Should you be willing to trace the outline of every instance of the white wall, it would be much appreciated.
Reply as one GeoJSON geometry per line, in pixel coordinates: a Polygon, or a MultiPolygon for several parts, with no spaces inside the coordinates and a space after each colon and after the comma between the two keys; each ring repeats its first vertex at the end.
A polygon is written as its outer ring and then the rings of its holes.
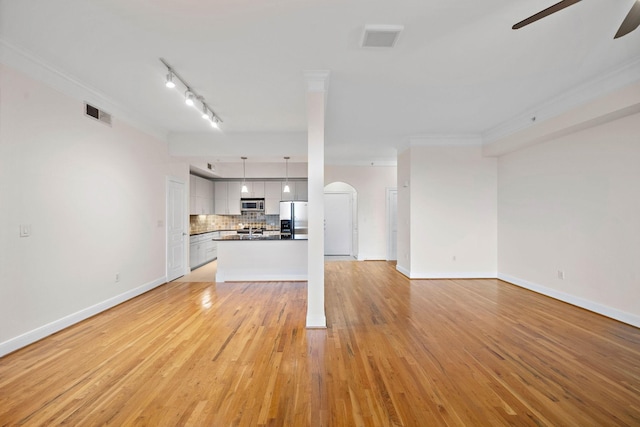
{"type": "MultiPolygon", "coordinates": [[[[414,146],[409,149],[409,202],[403,199],[402,191],[399,195],[399,205],[409,209],[410,255],[409,278],[456,278],[497,277],[497,159],[483,157],[480,145],[465,146],[414,146]]],[[[407,254],[399,248],[399,260],[407,254]]],[[[399,219],[406,218],[406,213],[400,213],[399,219]]]]}
{"type": "Polygon", "coordinates": [[[640,327],[640,115],[637,114],[499,157],[499,276],[506,280],[629,323],[640,327]],[[558,279],[558,270],[564,271],[565,280],[558,279]]]}
{"type": "Polygon", "coordinates": [[[406,276],[410,276],[411,264],[411,149],[409,148],[399,153],[397,163],[397,190],[398,188],[397,213],[397,263],[396,268],[406,276]]]}
{"type": "Polygon", "coordinates": [[[325,165],[325,185],[335,182],[344,182],[355,188],[357,192],[358,210],[358,260],[386,260],[387,244],[386,190],[386,188],[396,188],[396,166],[351,166],[325,165]]]}
{"type": "Polygon", "coordinates": [[[112,128],[83,115],[82,103],[28,77],[12,68],[1,66],[0,99],[0,355],[18,348],[135,294],[165,282],[165,187],[167,173],[181,173],[186,180],[185,166],[170,165],[166,143],[132,128],[115,117],[112,128]],[[31,225],[31,236],[20,238],[19,231],[21,223],[31,225]],[[121,280],[115,283],[116,272],[121,280]]]}

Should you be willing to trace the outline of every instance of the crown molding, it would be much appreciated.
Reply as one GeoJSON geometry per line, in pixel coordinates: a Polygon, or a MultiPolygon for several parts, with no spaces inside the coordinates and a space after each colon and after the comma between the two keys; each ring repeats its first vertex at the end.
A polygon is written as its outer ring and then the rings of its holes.
{"type": "Polygon", "coordinates": [[[463,134],[437,135],[416,135],[409,137],[408,147],[425,146],[481,146],[483,142],[481,135],[469,134],[463,134]]]}
{"type": "Polygon", "coordinates": [[[20,71],[32,78],[53,88],[74,99],[95,105],[112,115],[115,119],[120,120],[141,131],[166,142],[168,134],[167,129],[161,129],[148,123],[143,117],[121,105],[104,94],[82,82],[78,79],[64,72],[28,51],[0,37],[0,63],[20,71]]]}
{"type": "Polygon", "coordinates": [[[309,70],[304,72],[304,76],[307,83],[307,92],[327,92],[329,87],[330,74],[330,70],[309,70]]]}
{"type": "Polygon", "coordinates": [[[567,112],[611,93],[624,87],[640,81],[640,58],[636,58],[588,82],[575,87],[543,103],[488,130],[482,134],[483,143],[487,145],[567,112]]]}
{"type": "Polygon", "coordinates": [[[640,113],[640,79],[637,82],[618,89],[606,95],[576,107],[570,110],[487,144],[482,147],[484,155],[494,157],[502,156],[511,152],[556,139],[635,114],[640,113]]]}

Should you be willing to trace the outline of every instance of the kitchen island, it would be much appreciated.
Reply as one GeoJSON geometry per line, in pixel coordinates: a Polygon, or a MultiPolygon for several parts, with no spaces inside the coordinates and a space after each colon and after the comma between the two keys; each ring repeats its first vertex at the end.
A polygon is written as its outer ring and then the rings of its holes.
{"type": "Polygon", "coordinates": [[[218,243],[218,254],[216,282],[241,281],[306,281],[308,276],[307,259],[307,250],[308,244],[307,240],[283,240],[278,236],[262,236],[256,235],[250,236],[236,235],[223,237],[216,239],[218,243]]]}

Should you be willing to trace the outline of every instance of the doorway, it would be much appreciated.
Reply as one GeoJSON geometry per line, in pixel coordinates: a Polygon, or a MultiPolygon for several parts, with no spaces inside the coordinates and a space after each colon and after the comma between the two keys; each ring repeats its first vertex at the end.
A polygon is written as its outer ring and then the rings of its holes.
{"type": "Polygon", "coordinates": [[[353,258],[357,252],[357,217],[356,213],[357,195],[355,188],[345,183],[338,182],[329,184],[325,188],[325,217],[324,228],[325,256],[335,256],[349,257],[353,258]]]}
{"type": "Polygon", "coordinates": [[[186,200],[185,183],[174,178],[168,178],[167,191],[167,263],[166,271],[167,275],[167,281],[171,281],[185,274],[186,270],[186,247],[185,240],[187,235],[186,230],[186,200]]]}
{"type": "Polygon", "coordinates": [[[396,188],[387,188],[386,193],[387,221],[387,261],[397,261],[397,199],[398,193],[396,188]]]}

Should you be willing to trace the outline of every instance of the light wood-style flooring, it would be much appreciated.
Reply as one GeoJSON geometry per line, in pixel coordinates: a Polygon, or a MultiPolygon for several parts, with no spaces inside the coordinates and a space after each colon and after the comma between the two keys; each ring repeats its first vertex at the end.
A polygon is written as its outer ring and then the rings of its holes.
{"type": "Polygon", "coordinates": [[[496,280],[407,280],[388,262],[327,262],[326,269],[327,330],[305,330],[306,282],[241,283],[173,282],[0,359],[0,425],[147,426],[496,426],[640,426],[640,330],[496,280]]]}

